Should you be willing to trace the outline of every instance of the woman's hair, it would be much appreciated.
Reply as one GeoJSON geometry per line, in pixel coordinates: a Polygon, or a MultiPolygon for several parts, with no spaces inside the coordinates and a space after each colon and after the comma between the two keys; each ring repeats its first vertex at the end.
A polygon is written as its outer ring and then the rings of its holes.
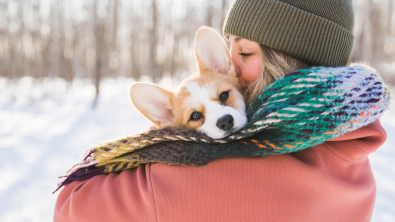
{"type": "Polygon", "coordinates": [[[257,96],[262,90],[275,81],[279,78],[284,76],[297,70],[312,67],[308,64],[299,59],[294,58],[290,56],[262,45],[260,45],[261,49],[261,53],[263,65],[261,74],[255,82],[248,87],[245,93],[245,100],[248,105],[256,95],[257,96]]]}

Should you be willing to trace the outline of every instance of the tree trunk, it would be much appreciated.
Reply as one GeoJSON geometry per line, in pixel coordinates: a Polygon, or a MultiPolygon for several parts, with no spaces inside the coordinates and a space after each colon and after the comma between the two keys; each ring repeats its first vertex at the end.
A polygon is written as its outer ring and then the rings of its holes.
{"type": "Polygon", "coordinates": [[[94,9],[93,13],[95,40],[95,58],[94,75],[95,97],[93,104],[93,109],[95,109],[97,105],[99,97],[100,89],[100,85],[102,74],[102,59],[104,40],[104,29],[103,25],[100,21],[97,14],[97,1],[94,1],[94,9]]]}
{"type": "Polygon", "coordinates": [[[113,76],[117,76],[116,75],[119,69],[120,59],[120,54],[117,48],[117,42],[118,22],[118,14],[119,0],[114,0],[113,5],[113,9],[112,28],[112,36],[111,45],[111,49],[110,58],[112,63],[114,61],[118,63],[116,65],[112,65],[110,66],[111,72],[113,76]]]}
{"type": "Polygon", "coordinates": [[[207,0],[206,3],[207,4],[206,11],[206,18],[205,25],[210,27],[212,26],[213,10],[212,0],[207,0]]]}
{"type": "Polygon", "coordinates": [[[152,15],[151,20],[151,28],[149,34],[149,52],[148,61],[150,73],[154,81],[159,77],[159,71],[157,63],[156,55],[158,42],[157,32],[158,26],[158,8],[156,0],[152,0],[151,3],[151,11],[152,15]]]}

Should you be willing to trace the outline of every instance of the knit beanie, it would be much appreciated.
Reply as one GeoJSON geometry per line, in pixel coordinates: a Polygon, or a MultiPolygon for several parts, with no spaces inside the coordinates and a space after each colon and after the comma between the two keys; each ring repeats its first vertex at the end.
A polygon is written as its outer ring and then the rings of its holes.
{"type": "Polygon", "coordinates": [[[326,66],[331,67],[347,65],[352,51],[354,38],[353,34],[354,22],[354,13],[352,0],[234,0],[226,17],[223,28],[223,35],[228,39],[229,35],[233,35],[251,40],[311,64],[319,66],[326,66]]]}

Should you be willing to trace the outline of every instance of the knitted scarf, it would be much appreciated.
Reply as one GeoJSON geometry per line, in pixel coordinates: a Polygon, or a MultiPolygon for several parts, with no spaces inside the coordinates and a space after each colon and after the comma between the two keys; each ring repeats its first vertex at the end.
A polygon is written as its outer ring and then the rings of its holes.
{"type": "Polygon", "coordinates": [[[225,138],[216,140],[194,130],[178,128],[167,128],[153,130],[102,143],[88,150],[81,162],[73,166],[65,176],[65,180],[59,184],[59,188],[73,181],[87,179],[96,175],[112,173],[134,168],[142,164],[156,162],[174,165],[201,166],[218,159],[229,157],[252,157],[295,152],[311,147],[374,122],[388,108],[390,92],[374,69],[363,66],[344,67],[332,68],[318,67],[296,71],[279,79],[264,89],[251,103],[246,110],[248,119],[247,125],[242,129],[225,138]]]}

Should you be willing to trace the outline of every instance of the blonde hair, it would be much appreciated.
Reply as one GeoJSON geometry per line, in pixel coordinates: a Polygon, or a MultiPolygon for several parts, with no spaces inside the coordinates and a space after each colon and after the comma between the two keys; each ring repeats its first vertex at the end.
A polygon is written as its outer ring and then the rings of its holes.
{"type": "Polygon", "coordinates": [[[294,58],[290,56],[272,49],[263,45],[260,45],[261,51],[261,55],[263,64],[262,71],[257,80],[249,86],[245,92],[245,97],[247,105],[265,88],[279,78],[284,76],[297,70],[312,67],[308,64],[299,59],[294,58]]]}

